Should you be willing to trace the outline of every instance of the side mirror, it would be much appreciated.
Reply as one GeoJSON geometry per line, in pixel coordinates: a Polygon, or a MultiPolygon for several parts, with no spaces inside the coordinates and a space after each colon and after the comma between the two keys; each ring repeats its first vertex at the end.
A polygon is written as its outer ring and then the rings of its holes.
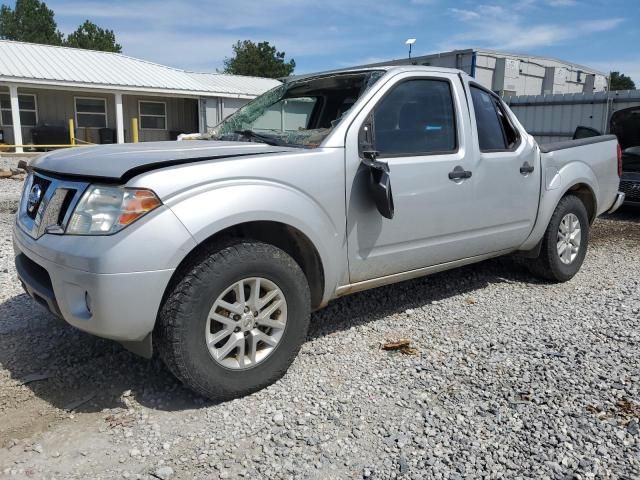
{"type": "Polygon", "coordinates": [[[386,218],[392,219],[394,215],[394,203],[391,189],[390,170],[387,162],[378,160],[379,152],[375,150],[374,126],[374,117],[372,113],[362,126],[359,133],[358,140],[358,148],[361,162],[368,167],[370,173],[369,194],[374,202],[380,214],[386,218]]]}
{"type": "Polygon", "coordinates": [[[394,205],[391,187],[390,172],[388,163],[377,159],[378,152],[374,150],[366,150],[362,152],[362,163],[368,167],[370,172],[370,179],[369,192],[380,214],[386,218],[391,219],[394,217],[394,205]]]}

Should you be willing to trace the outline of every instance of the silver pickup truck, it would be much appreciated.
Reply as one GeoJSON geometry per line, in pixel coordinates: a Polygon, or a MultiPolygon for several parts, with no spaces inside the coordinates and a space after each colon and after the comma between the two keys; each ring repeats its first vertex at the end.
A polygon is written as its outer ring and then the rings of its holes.
{"type": "Polygon", "coordinates": [[[27,294],[72,325],[95,335],[118,341],[137,353],[150,357],[153,347],[176,376],[194,391],[213,399],[228,399],[251,393],[277,380],[287,370],[305,339],[311,311],[343,295],[516,252],[527,258],[533,272],[551,281],[567,281],[577,273],[586,255],[590,225],[599,214],[617,209],[625,197],[619,192],[620,154],[615,136],[602,136],[539,147],[500,98],[457,70],[416,66],[337,71],[291,80],[259,97],[222,122],[202,140],[86,147],[44,154],[32,162],[14,227],[15,264],[27,294]]]}

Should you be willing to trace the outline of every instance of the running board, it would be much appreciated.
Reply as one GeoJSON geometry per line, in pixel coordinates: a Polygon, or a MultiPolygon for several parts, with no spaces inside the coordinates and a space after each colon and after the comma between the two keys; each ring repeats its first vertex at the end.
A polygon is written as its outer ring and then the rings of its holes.
{"type": "Polygon", "coordinates": [[[459,267],[504,255],[514,251],[514,249],[507,249],[499,251],[462,259],[394,274],[341,286],[336,289],[336,297],[391,284],[424,276],[459,267]]]}

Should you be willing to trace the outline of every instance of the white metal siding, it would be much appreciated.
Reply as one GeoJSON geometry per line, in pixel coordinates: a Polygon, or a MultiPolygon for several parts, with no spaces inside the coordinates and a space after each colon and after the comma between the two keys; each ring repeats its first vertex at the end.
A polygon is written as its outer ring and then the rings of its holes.
{"type": "Polygon", "coordinates": [[[216,97],[209,97],[201,99],[203,107],[205,114],[205,130],[211,128],[215,127],[219,122],[219,99],[216,97]]]}
{"type": "Polygon", "coordinates": [[[640,105],[640,91],[634,90],[627,91],[601,92],[593,94],[564,94],[508,97],[505,100],[528,132],[535,136],[540,143],[547,143],[571,138],[577,126],[584,126],[594,128],[604,133],[609,132],[609,122],[613,113],[623,109],[640,105]]]}
{"type": "Polygon", "coordinates": [[[606,87],[606,79],[605,75],[590,68],[552,58],[524,55],[481,49],[467,49],[401,59],[367,65],[369,67],[384,65],[398,65],[417,64],[460,69],[469,74],[473,73],[476,80],[484,87],[499,92],[511,91],[518,95],[536,95],[543,94],[547,88],[543,83],[545,76],[549,76],[548,93],[569,93],[601,91],[606,87]],[[472,64],[475,51],[475,72],[472,72],[472,64]],[[588,75],[592,76],[587,83],[588,75]],[[577,72],[581,72],[579,80],[577,72]]]}
{"type": "Polygon", "coordinates": [[[223,101],[223,118],[225,118],[236,111],[241,107],[248,103],[248,100],[242,99],[235,99],[225,98],[223,101]]]}

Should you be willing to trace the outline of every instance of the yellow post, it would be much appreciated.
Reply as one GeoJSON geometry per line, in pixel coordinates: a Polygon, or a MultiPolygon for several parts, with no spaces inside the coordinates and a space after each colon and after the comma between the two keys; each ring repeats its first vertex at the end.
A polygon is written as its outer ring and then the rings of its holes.
{"type": "Polygon", "coordinates": [[[138,118],[136,117],[132,117],[131,120],[132,140],[133,143],[138,143],[139,139],[138,133],[138,118]]]}
{"type": "Polygon", "coordinates": [[[74,121],[71,117],[69,120],[69,131],[70,141],[70,145],[75,145],[75,136],[74,121]]]}

